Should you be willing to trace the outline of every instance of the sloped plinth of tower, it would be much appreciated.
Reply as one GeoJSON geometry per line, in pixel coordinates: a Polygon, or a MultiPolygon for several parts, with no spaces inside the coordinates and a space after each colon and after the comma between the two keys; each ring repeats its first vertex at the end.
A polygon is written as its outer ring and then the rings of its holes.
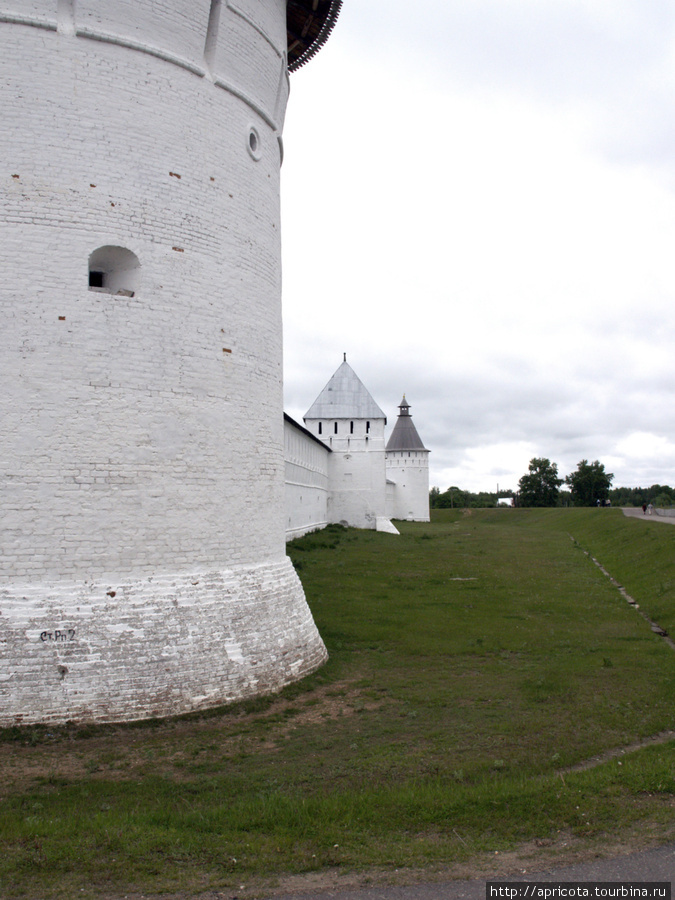
{"type": "Polygon", "coordinates": [[[289,559],[279,562],[224,571],[150,577],[137,581],[13,585],[0,587],[2,671],[0,675],[0,725],[43,723],[124,721],[181,714],[273,692],[317,669],[328,657],[307,605],[301,586],[289,559]]]}

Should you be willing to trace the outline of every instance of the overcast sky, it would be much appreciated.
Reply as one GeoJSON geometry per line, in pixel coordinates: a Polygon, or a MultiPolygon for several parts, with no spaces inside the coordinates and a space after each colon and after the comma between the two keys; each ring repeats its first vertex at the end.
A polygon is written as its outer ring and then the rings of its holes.
{"type": "Polygon", "coordinates": [[[430,457],[430,485],[478,490],[515,489],[532,456],[548,457],[565,477],[583,459],[602,461],[618,486],[675,485],[675,9],[671,0],[424,0],[346,0],[333,34],[316,58],[292,76],[282,176],[285,409],[299,421],[342,360],[342,352],[394,425],[403,392],[430,457]]]}

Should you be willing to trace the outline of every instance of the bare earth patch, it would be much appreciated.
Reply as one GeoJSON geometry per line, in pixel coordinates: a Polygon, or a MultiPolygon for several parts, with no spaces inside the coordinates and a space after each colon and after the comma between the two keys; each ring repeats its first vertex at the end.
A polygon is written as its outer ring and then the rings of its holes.
{"type": "Polygon", "coordinates": [[[63,732],[46,733],[44,740],[34,746],[18,742],[0,742],[0,784],[4,786],[1,796],[24,788],[32,782],[44,779],[61,779],[73,781],[86,777],[122,781],[138,776],[148,765],[148,747],[153,749],[152,768],[154,773],[170,772],[174,779],[189,778],[175,767],[193,757],[184,750],[184,738],[196,744],[201,736],[205,742],[217,738],[220,754],[240,752],[252,746],[274,752],[282,745],[286,737],[299,728],[353,715],[358,711],[376,709],[383,703],[368,698],[351,682],[337,682],[328,686],[321,686],[293,700],[275,699],[263,712],[210,715],[202,719],[186,718],[165,721],[152,728],[136,730],[128,727],[106,728],[100,734],[83,738],[75,728],[71,736],[63,732]],[[268,737],[264,743],[248,733],[237,733],[237,727],[270,721],[268,737]],[[273,721],[290,713],[283,721],[273,721]]]}

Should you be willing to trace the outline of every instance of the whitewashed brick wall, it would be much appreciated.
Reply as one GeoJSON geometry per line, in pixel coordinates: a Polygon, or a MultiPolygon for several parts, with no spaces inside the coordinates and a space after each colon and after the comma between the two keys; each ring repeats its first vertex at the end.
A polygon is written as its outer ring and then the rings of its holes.
{"type": "Polygon", "coordinates": [[[308,433],[306,429],[285,416],[284,430],[285,434],[286,529],[286,539],[290,540],[312,531],[325,527],[328,523],[328,498],[330,489],[328,472],[330,452],[327,447],[308,433]]]}
{"type": "Polygon", "coordinates": [[[255,662],[257,691],[315,667],[326,654],[315,628],[304,625],[295,638],[287,626],[298,616],[282,614],[273,590],[305,622],[308,615],[301,587],[285,560],[283,428],[282,419],[279,200],[280,133],[288,87],[284,64],[285,4],[282,0],[228,0],[215,18],[209,1],[93,0],[0,0],[0,415],[0,584],[1,722],[142,716],[175,712],[249,693],[254,680],[240,677],[255,662]],[[133,297],[88,288],[88,256],[100,246],[126,247],[140,261],[133,297]],[[243,664],[223,653],[224,642],[199,637],[199,604],[209,607],[213,629],[229,633],[229,610],[247,608],[235,627],[243,664]],[[184,594],[167,588],[166,579],[197,579],[179,624],[171,625],[166,613],[184,594]],[[115,639],[117,625],[127,637],[128,604],[141,594],[146,599],[133,610],[133,643],[115,639]],[[167,654],[184,681],[180,689],[168,685],[167,654]],[[75,630],[73,640],[41,641],[40,634],[75,630]],[[144,659],[145,678],[133,676],[133,656],[144,659]],[[284,647],[282,667],[269,651],[270,643],[284,647]],[[157,637],[164,627],[172,633],[167,643],[157,637]],[[218,611],[219,584],[228,586],[218,611]]]}
{"type": "MultiPolygon", "coordinates": [[[[353,527],[374,529],[377,525],[377,518],[385,516],[385,482],[384,419],[362,420],[339,419],[322,421],[322,439],[332,450],[329,461],[329,473],[330,491],[328,505],[328,522],[347,523],[353,527]]],[[[306,420],[309,429],[318,433],[318,420],[306,420]]]]}
{"type": "Polygon", "coordinates": [[[213,572],[195,570],[190,574],[160,574],[141,580],[39,583],[0,587],[3,626],[0,643],[4,663],[0,675],[0,721],[3,725],[41,722],[130,720],[189,711],[271,692],[313,670],[325,661],[325,652],[291,563],[286,559],[277,563],[213,572]]]}
{"type": "Polygon", "coordinates": [[[387,514],[390,518],[414,521],[429,521],[429,483],[428,450],[413,450],[411,451],[388,451],[386,455],[387,497],[387,514]]]}

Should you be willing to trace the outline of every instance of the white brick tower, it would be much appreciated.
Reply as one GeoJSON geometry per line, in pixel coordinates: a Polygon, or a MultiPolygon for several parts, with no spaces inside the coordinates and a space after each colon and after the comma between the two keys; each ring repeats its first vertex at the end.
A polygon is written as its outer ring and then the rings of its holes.
{"type": "Polygon", "coordinates": [[[131,719],[177,713],[272,690],[311,671],[325,659],[325,651],[284,548],[284,496],[279,208],[281,135],[288,90],[288,61],[296,68],[317,50],[335,21],[340,0],[274,0],[0,0],[0,313],[0,724],[42,721],[131,719]]]}
{"type": "Polygon", "coordinates": [[[385,512],[385,465],[384,442],[385,415],[346,360],[346,353],[344,360],[321,392],[304,417],[306,428],[332,449],[329,461],[329,478],[328,521],[347,523],[353,527],[368,528],[383,527],[385,512]]]}
{"type": "Polygon", "coordinates": [[[399,408],[399,415],[386,447],[386,473],[389,484],[394,484],[388,495],[387,513],[391,518],[415,521],[429,521],[429,452],[424,446],[410,415],[410,406],[404,395],[399,408]]]}

